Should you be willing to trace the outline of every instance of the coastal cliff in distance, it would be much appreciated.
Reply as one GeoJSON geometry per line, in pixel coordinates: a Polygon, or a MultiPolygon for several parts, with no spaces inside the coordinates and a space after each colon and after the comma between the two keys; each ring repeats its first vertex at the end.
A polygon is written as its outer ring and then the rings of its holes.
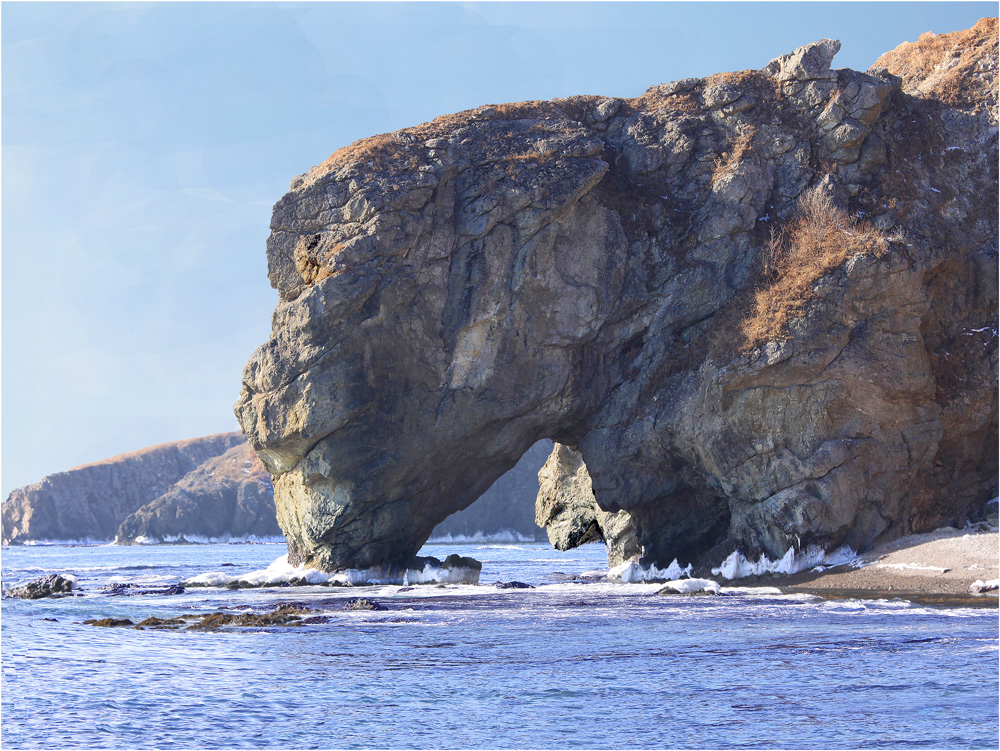
{"type": "Polygon", "coordinates": [[[279,293],[270,339],[249,359],[235,412],[252,446],[274,478],[276,508],[292,560],[322,570],[404,564],[445,517],[468,506],[540,439],[550,438],[579,454],[599,509],[629,514],[644,564],[715,563],[736,550],[753,559],[848,546],[855,550],[975,515],[997,489],[997,21],[984,18],[972,29],[903,45],[866,73],[831,67],[841,43],[824,39],[774,59],[762,68],[656,85],[635,99],[594,96],[485,106],[351,144],[297,179],[274,209],[267,249],[269,278],[279,293]]]}
{"type": "Polygon", "coordinates": [[[47,476],[37,483],[14,490],[3,503],[2,512],[3,544],[43,541],[108,542],[115,540],[122,522],[145,506],[170,493],[176,484],[208,462],[245,443],[245,439],[238,431],[153,446],[47,476]]]}
{"type": "MultiPolygon", "coordinates": [[[[14,490],[2,507],[3,544],[116,541],[120,544],[260,540],[282,537],[276,519],[271,477],[240,433],[228,433],[155,446],[48,476],[38,483],[14,490]]],[[[435,531],[434,537],[544,539],[544,533],[534,524],[534,506],[538,488],[537,472],[552,449],[551,442],[541,442],[467,510],[448,519],[435,531]]]]}

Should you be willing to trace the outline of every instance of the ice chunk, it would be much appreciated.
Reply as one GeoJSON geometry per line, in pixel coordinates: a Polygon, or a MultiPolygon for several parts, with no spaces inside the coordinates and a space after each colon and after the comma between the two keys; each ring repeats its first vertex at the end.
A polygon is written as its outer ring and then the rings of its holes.
{"type": "Polygon", "coordinates": [[[301,566],[297,567],[290,564],[286,553],[264,569],[250,572],[245,574],[233,575],[217,572],[210,572],[187,579],[182,583],[187,586],[227,586],[235,583],[250,587],[260,587],[279,584],[296,580],[303,580],[310,584],[326,584],[329,580],[329,576],[321,572],[301,566]]]}
{"type": "Polygon", "coordinates": [[[607,579],[619,579],[624,583],[634,583],[646,581],[664,581],[677,580],[684,576],[689,576],[694,566],[681,567],[676,558],[666,569],[660,569],[653,565],[645,567],[634,561],[629,561],[610,569],[607,575],[607,579]]]}
{"type": "Polygon", "coordinates": [[[976,580],[969,588],[969,592],[973,594],[980,594],[1000,589],[1000,579],[995,579],[986,581],[980,580],[976,580]]]}
{"type": "Polygon", "coordinates": [[[666,582],[664,587],[659,593],[665,593],[665,590],[669,589],[681,594],[688,594],[700,592],[709,592],[715,594],[720,594],[721,588],[719,584],[712,580],[691,578],[666,582]]]}
{"type": "Polygon", "coordinates": [[[844,546],[828,553],[818,546],[810,546],[804,550],[797,550],[793,547],[788,549],[781,559],[774,561],[769,559],[763,553],[756,562],[750,561],[739,551],[734,551],[719,567],[711,569],[713,574],[722,576],[727,579],[737,579],[769,573],[793,574],[803,570],[821,565],[834,566],[852,562],[858,556],[850,547],[844,546]]]}

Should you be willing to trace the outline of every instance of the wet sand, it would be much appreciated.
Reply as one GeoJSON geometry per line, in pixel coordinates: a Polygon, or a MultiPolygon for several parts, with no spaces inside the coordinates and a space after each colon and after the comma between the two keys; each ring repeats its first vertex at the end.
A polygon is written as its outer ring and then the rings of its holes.
{"type": "Polygon", "coordinates": [[[808,593],[831,599],[854,598],[899,598],[930,605],[998,607],[998,590],[976,595],[969,591],[974,582],[996,580],[1000,574],[1000,542],[996,528],[986,531],[959,530],[947,527],[929,533],[906,536],[863,553],[855,563],[829,568],[821,572],[811,570],[792,575],[776,575],[756,577],[758,584],[778,587],[786,592],[808,593]]]}

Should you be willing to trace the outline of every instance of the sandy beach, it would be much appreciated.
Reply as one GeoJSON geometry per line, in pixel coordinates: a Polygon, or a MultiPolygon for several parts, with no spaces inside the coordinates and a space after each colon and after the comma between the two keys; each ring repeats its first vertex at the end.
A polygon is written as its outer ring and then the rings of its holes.
{"type": "Polygon", "coordinates": [[[910,535],[877,547],[863,554],[854,562],[820,571],[811,570],[792,575],[767,575],[756,578],[760,583],[778,587],[787,592],[803,592],[831,598],[899,598],[929,604],[997,607],[999,594],[996,589],[977,594],[969,590],[977,582],[996,582],[1000,573],[1000,541],[996,527],[981,531],[946,527],[929,533],[910,535]]]}

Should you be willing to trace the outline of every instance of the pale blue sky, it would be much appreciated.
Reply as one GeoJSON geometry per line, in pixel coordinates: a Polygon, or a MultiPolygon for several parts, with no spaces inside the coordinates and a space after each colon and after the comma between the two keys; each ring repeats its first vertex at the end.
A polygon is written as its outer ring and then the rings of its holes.
{"type": "Polygon", "coordinates": [[[238,428],[231,411],[245,360],[267,337],[276,294],[266,280],[265,244],[272,205],[287,189],[288,181],[353,140],[487,103],[588,94],[633,96],[662,81],[763,66],[772,58],[818,38],[838,38],[844,44],[834,66],[867,69],[881,53],[928,30],[942,33],[969,27],[981,16],[996,15],[997,3],[352,3],[3,3],[0,7],[2,50],[2,494],[56,471],[148,445],[238,428]]]}

